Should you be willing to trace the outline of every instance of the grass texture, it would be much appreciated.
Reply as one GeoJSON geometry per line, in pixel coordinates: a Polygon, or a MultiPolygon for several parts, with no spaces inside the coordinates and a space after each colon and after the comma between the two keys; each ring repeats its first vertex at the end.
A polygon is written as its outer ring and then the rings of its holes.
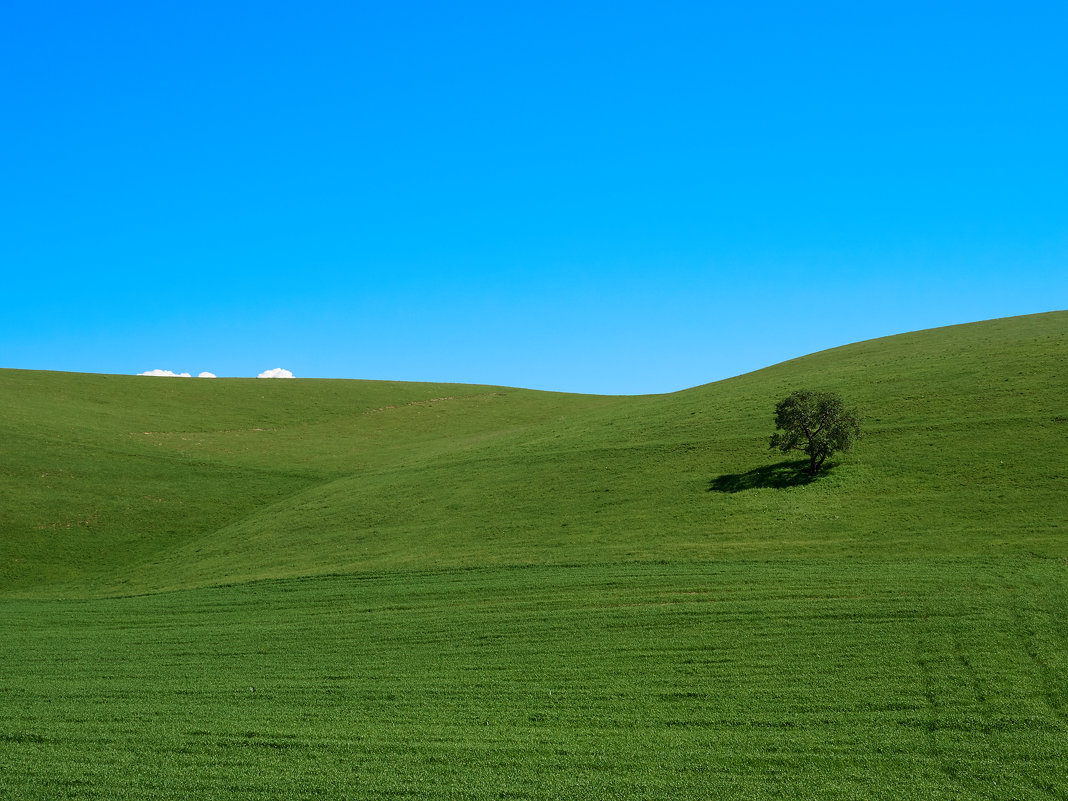
{"type": "Polygon", "coordinates": [[[478,386],[344,381],[189,380],[0,370],[0,534],[0,798],[779,798],[1054,799],[1068,796],[1068,566],[1066,312],[904,334],[822,352],[723,382],[661,396],[599,397],[478,386]],[[826,474],[810,481],[766,447],[775,401],[801,387],[838,391],[864,413],[865,438],[826,474]]]}

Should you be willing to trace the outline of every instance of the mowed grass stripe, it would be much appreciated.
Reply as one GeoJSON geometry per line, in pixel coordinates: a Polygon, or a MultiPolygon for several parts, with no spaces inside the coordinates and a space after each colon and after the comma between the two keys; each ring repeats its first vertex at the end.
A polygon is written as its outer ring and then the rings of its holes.
{"type": "Polygon", "coordinates": [[[1054,560],[936,559],[557,566],[325,577],[94,601],[6,601],[0,619],[8,649],[0,692],[0,754],[8,797],[177,798],[200,794],[247,798],[515,797],[706,798],[737,792],[753,798],[1058,798],[1068,792],[1066,690],[1065,564],[1054,560]]]}

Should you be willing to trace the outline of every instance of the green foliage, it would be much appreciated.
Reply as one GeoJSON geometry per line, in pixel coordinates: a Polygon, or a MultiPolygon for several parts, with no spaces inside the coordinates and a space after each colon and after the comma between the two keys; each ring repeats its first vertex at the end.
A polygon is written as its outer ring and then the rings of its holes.
{"type": "Polygon", "coordinates": [[[0,370],[0,767],[0,798],[702,798],[899,799],[1061,798],[1068,795],[1068,646],[1064,476],[1065,312],[955,327],[860,343],[668,396],[606,398],[473,386],[339,381],[184,380],[0,370]],[[834,386],[865,410],[866,448],[814,480],[791,463],[745,462],[766,436],[765,410],[798,386],[834,386]]]}
{"type": "Polygon", "coordinates": [[[829,457],[837,452],[848,451],[860,435],[859,414],[854,410],[846,408],[842,399],[837,393],[806,390],[797,390],[778,402],[775,411],[775,423],[778,430],[770,437],[770,447],[788,453],[792,450],[803,451],[809,458],[808,473],[816,475],[829,457]]]}

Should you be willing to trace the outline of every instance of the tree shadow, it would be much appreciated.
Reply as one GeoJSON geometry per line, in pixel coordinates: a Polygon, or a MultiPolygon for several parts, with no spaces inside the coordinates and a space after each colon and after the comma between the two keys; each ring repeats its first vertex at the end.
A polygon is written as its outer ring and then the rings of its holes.
{"type": "Polygon", "coordinates": [[[831,469],[827,464],[820,473],[814,476],[807,472],[809,462],[804,459],[794,461],[786,461],[755,468],[745,473],[720,475],[709,482],[708,492],[734,493],[751,489],[766,488],[779,489],[810,484],[831,469]]]}

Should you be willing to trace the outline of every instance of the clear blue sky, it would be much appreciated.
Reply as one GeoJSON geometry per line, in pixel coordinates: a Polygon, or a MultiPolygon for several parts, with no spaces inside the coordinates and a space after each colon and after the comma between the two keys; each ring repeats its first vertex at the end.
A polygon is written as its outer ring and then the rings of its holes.
{"type": "Polygon", "coordinates": [[[0,366],[113,373],[159,369],[250,376],[277,366],[305,376],[452,381],[603,393],[665,392],[712,381],[838,344],[911,330],[1068,307],[1068,6],[1063,2],[874,3],[556,2],[77,2],[17,1],[4,7],[0,36],[0,259],[5,300],[0,326],[0,366]]]}

